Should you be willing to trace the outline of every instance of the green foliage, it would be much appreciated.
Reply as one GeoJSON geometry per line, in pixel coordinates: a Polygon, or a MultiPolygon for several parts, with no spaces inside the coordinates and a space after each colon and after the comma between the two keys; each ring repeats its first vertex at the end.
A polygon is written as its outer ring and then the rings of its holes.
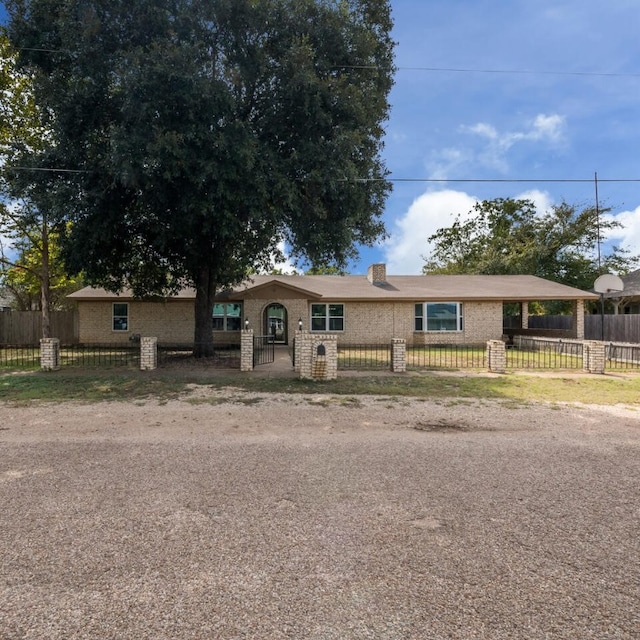
{"type": "Polygon", "coordinates": [[[18,68],[17,59],[5,34],[0,34],[0,91],[3,98],[0,102],[0,193],[7,202],[0,209],[0,234],[11,241],[11,250],[0,246],[0,284],[11,294],[19,310],[41,309],[43,313],[43,330],[46,338],[49,330],[48,311],[66,307],[65,295],[79,287],[79,281],[67,276],[60,253],[60,228],[56,229],[49,204],[51,177],[35,182],[31,180],[33,172],[22,169],[36,158],[45,156],[51,145],[51,135],[44,109],[37,104],[34,88],[34,75],[18,68]]]}
{"type": "MultiPolygon", "coordinates": [[[[390,10],[387,0],[158,0],[10,0],[7,4],[10,16],[9,35],[21,52],[20,63],[34,75],[38,98],[50,114],[56,146],[36,159],[41,165],[80,172],[59,174],[50,189],[58,214],[74,222],[63,241],[64,260],[75,271],[84,271],[89,282],[115,290],[127,285],[140,295],[170,291],[188,283],[196,287],[196,343],[211,339],[211,304],[216,290],[239,282],[250,269],[266,268],[277,243],[285,239],[295,256],[316,263],[346,264],[357,243],[370,244],[385,232],[380,218],[389,186],[380,153],[393,72],[390,10]]],[[[32,174],[33,183],[47,180],[41,174],[32,174]]]]}
{"type": "Polygon", "coordinates": [[[604,240],[608,231],[618,226],[616,222],[601,216],[599,220],[594,209],[589,208],[579,211],[573,206],[564,203],[552,207],[548,213],[538,213],[533,202],[526,200],[497,199],[477,203],[468,220],[463,221],[459,215],[451,227],[441,229],[429,238],[434,247],[423,269],[424,273],[481,274],[530,274],[585,290],[591,289],[597,276],[605,272],[626,273],[634,268],[640,259],[616,247],[602,257],[602,266],[598,265],[596,249],[599,232],[604,240]]]}
{"type": "MultiPolygon", "coordinates": [[[[17,258],[5,267],[0,273],[0,281],[11,294],[16,304],[16,310],[27,310],[42,309],[42,275],[43,253],[42,239],[40,235],[31,233],[28,237],[20,237],[16,243],[17,258]]],[[[64,266],[60,253],[59,235],[56,231],[49,235],[48,275],[49,279],[49,310],[65,310],[74,306],[66,300],[66,296],[82,287],[83,283],[81,276],[69,276],[64,266]]]]}
{"type": "Polygon", "coordinates": [[[345,269],[335,265],[325,264],[320,265],[315,265],[305,271],[305,275],[345,275],[346,273],[345,269]]]}

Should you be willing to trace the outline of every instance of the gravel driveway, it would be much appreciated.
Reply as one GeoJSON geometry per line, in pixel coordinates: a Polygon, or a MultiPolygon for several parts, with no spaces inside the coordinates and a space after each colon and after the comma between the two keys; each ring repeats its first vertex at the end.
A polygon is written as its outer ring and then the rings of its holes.
{"type": "Polygon", "coordinates": [[[0,406],[0,639],[75,640],[323,639],[539,639],[640,638],[640,411],[454,400],[437,403],[403,399],[265,395],[201,390],[188,399],[168,402],[37,405],[33,407],[0,406]]]}

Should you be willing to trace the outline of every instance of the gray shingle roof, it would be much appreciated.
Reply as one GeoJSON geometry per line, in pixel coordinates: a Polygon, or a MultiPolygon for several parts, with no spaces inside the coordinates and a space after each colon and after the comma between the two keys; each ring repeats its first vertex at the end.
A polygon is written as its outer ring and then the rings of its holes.
{"type": "MultiPolygon", "coordinates": [[[[228,292],[221,294],[220,298],[241,299],[252,293],[257,294],[262,287],[281,286],[300,292],[300,296],[311,299],[369,301],[401,300],[474,301],[568,300],[583,299],[598,299],[598,295],[529,275],[445,275],[387,276],[385,283],[372,285],[365,276],[299,275],[259,275],[228,292]]],[[[76,300],[99,300],[132,299],[131,292],[123,291],[119,296],[100,289],[87,287],[69,296],[76,300]]],[[[192,289],[184,289],[172,299],[194,299],[196,292],[192,289]]]]}

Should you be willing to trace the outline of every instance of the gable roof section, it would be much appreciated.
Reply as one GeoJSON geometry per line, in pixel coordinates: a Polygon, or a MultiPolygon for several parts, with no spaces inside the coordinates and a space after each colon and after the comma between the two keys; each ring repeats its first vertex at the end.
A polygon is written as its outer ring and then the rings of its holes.
{"type": "MultiPolygon", "coordinates": [[[[246,298],[269,299],[273,297],[274,287],[287,289],[291,297],[332,301],[502,301],[599,299],[599,295],[529,275],[443,275],[387,276],[386,282],[373,284],[365,276],[305,275],[260,275],[242,284],[232,291],[222,292],[218,297],[222,300],[242,300],[246,298]]],[[[133,300],[131,292],[124,291],[119,295],[88,287],[68,296],[76,300],[133,300]]],[[[195,290],[185,289],[169,299],[195,299],[195,290]]]]}

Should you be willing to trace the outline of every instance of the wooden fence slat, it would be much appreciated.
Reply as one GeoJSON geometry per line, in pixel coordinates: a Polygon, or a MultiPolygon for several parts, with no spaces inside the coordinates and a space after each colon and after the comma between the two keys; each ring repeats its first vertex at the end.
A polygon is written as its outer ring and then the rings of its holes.
{"type": "MultiPolygon", "coordinates": [[[[604,314],[604,340],[607,342],[640,343],[640,314],[604,314]]],[[[568,315],[551,315],[547,316],[529,316],[529,328],[534,329],[557,330],[568,330],[572,328],[573,318],[568,315]]],[[[585,339],[592,340],[602,340],[602,319],[599,314],[585,315],[585,339]]]]}
{"type": "MultiPolygon", "coordinates": [[[[2,311],[0,315],[0,343],[7,344],[37,346],[42,335],[42,320],[40,311],[2,311]]],[[[78,342],[78,316],[76,311],[54,311],[50,316],[52,337],[60,338],[61,344],[74,344],[78,342]]]]}

